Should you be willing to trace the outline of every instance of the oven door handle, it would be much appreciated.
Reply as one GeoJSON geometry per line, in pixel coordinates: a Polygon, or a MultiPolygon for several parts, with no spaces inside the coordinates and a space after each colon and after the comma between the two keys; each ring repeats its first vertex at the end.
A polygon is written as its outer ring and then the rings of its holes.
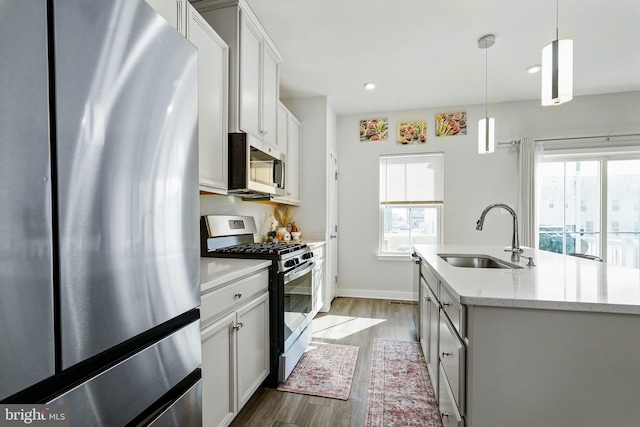
{"type": "Polygon", "coordinates": [[[308,261],[306,265],[307,265],[307,267],[301,270],[297,270],[297,269],[290,273],[285,273],[284,276],[284,282],[285,284],[290,282],[291,281],[303,276],[308,273],[313,269],[314,263],[313,261],[308,261]]]}

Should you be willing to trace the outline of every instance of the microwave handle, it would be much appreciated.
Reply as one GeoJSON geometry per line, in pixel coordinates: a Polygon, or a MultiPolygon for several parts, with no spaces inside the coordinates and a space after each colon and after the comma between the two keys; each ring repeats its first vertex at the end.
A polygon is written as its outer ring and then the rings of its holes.
{"type": "Polygon", "coordinates": [[[273,175],[273,179],[274,187],[284,189],[285,187],[285,165],[283,161],[275,158],[274,162],[273,175]]]}

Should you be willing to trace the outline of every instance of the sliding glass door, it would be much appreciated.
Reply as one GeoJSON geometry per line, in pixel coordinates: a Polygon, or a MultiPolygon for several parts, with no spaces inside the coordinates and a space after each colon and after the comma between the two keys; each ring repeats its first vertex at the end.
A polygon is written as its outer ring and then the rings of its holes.
{"type": "Polygon", "coordinates": [[[631,158],[627,156],[608,156],[588,157],[583,155],[579,157],[559,156],[545,158],[545,162],[540,166],[541,186],[541,196],[539,206],[539,249],[566,254],[576,253],[597,256],[608,262],[636,268],[640,266],[640,158],[631,158]]]}
{"type": "Polygon", "coordinates": [[[634,267],[640,267],[640,231],[639,227],[640,221],[640,159],[632,159],[630,160],[611,160],[607,162],[607,173],[608,177],[607,190],[607,208],[606,212],[608,228],[606,243],[606,262],[634,267]]]}
{"type": "Polygon", "coordinates": [[[586,161],[549,162],[541,164],[542,190],[539,213],[539,248],[564,254],[579,253],[600,256],[601,226],[600,216],[601,204],[601,187],[600,180],[601,162],[597,160],[586,161]]]}

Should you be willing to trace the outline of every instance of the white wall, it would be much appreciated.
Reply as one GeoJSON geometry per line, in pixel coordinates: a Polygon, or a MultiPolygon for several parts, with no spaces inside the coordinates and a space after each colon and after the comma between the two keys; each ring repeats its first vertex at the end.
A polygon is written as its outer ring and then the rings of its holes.
{"type": "MultiPolygon", "coordinates": [[[[431,152],[445,152],[445,181],[444,242],[454,244],[460,243],[509,245],[511,241],[511,216],[494,211],[488,215],[482,232],[475,231],[475,223],[484,207],[492,203],[500,202],[516,206],[518,149],[502,146],[494,154],[483,155],[477,154],[477,121],[484,116],[484,105],[477,105],[360,115],[340,116],[338,120],[338,157],[340,161],[339,198],[339,220],[340,226],[338,288],[338,295],[406,299],[412,299],[411,266],[407,261],[381,261],[377,260],[379,219],[378,196],[378,160],[380,155],[389,154],[431,152]],[[467,111],[469,133],[465,136],[435,137],[434,118],[436,113],[452,112],[467,111]],[[427,120],[427,143],[418,145],[397,145],[395,137],[396,123],[410,120],[427,120]],[[383,142],[359,142],[359,120],[371,118],[389,118],[390,139],[383,142]]],[[[640,132],[640,91],[617,94],[577,97],[569,103],[556,107],[541,107],[538,101],[493,104],[489,106],[489,114],[496,119],[496,141],[507,141],[527,136],[538,139],[640,132]]]]}

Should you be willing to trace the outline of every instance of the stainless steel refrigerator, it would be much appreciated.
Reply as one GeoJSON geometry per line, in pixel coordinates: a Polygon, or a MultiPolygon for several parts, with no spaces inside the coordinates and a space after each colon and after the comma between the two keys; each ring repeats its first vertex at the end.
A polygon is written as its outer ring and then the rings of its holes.
{"type": "Polygon", "coordinates": [[[131,424],[200,425],[199,241],[198,228],[197,103],[197,50],[141,0],[0,0],[0,404],[68,404],[70,426],[115,426],[131,424]]]}

